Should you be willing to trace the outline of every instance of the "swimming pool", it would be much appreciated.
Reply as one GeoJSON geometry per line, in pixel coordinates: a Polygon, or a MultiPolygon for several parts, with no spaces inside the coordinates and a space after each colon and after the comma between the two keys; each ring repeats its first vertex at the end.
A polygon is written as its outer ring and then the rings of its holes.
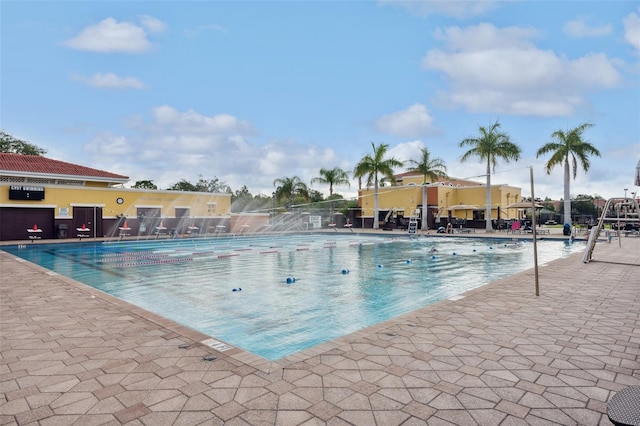
{"type": "MultiPolygon", "coordinates": [[[[525,241],[427,236],[411,238],[324,233],[317,234],[224,238],[54,244],[7,246],[3,250],[86,284],[271,361],[480,286],[533,266],[533,243],[525,241]]],[[[583,249],[580,245],[562,241],[540,240],[537,245],[540,265],[583,249]]]]}

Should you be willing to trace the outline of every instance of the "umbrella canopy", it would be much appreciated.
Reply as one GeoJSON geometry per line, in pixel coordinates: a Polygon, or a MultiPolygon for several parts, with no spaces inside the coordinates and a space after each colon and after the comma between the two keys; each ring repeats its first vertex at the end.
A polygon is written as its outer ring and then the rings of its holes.
{"type": "Polygon", "coordinates": [[[469,210],[483,210],[483,208],[475,205],[471,205],[459,204],[458,205],[454,205],[446,209],[450,211],[469,210]]]}
{"type": "MultiPolygon", "coordinates": [[[[531,208],[532,206],[531,202],[516,202],[518,203],[513,203],[505,207],[508,209],[515,208],[527,209],[525,208],[531,208]]],[[[542,208],[544,207],[540,204],[535,203],[535,208],[542,208]]]]}

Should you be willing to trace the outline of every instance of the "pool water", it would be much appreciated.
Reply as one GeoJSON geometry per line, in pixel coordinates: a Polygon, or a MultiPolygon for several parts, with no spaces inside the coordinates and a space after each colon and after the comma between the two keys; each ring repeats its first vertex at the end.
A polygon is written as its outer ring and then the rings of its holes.
{"type": "MultiPolygon", "coordinates": [[[[230,344],[270,360],[274,360],[483,285],[501,278],[533,267],[533,243],[526,241],[425,236],[415,238],[330,234],[299,235],[123,242],[109,242],[7,246],[4,250],[230,344]]],[[[538,262],[542,264],[583,249],[580,245],[563,241],[539,240],[538,245],[538,262]]]]}

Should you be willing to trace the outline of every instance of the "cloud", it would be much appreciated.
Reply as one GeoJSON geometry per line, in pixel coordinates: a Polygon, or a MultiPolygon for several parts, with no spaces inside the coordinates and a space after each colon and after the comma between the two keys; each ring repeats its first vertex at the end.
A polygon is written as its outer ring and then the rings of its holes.
{"type": "MultiPolygon", "coordinates": [[[[273,180],[287,176],[297,176],[308,184],[313,177],[317,177],[320,167],[332,168],[337,166],[349,171],[350,165],[336,154],[333,149],[289,140],[271,140],[264,144],[257,144],[251,140],[255,132],[252,125],[247,121],[229,114],[206,115],[194,110],[180,111],[170,105],[163,105],[152,109],[148,119],[136,116],[125,119],[131,135],[117,137],[109,134],[98,135],[84,148],[103,164],[118,165],[109,169],[131,177],[131,181],[151,179],[161,188],[166,188],[184,178],[194,183],[200,175],[208,179],[216,177],[228,184],[234,191],[246,184],[252,193],[270,194],[274,191],[273,180]]],[[[318,186],[313,189],[327,192],[327,188],[318,186]]]]}
{"type": "Polygon", "coordinates": [[[414,15],[424,17],[432,15],[439,15],[448,16],[460,19],[468,18],[482,15],[497,8],[499,3],[495,1],[474,1],[458,0],[436,1],[412,0],[381,0],[379,3],[384,6],[393,6],[402,8],[414,15]]]}
{"type": "Polygon", "coordinates": [[[105,19],[97,24],[86,27],[76,36],[64,42],[65,46],[75,49],[100,53],[128,53],[132,54],[145,52],[151,49],[152,45],[148,38],[149,31],[153,33],[165,30],[164,24],[160,21],[151,17],[145,16],[141,18],[141,26],[131,22],[119,22],[110,17],[105,19]]]}
{"type": "Polygon", "coordinates": [[[416,103],[404,110],[398,111],[380,118],[375,122],[375,126],[378,131],[393,135],[408,137],[416,137],[433,133],[433,128],[432,124],[433,120],[426,107],[422,104],[416,103]]]}
{"type": "Polygon", "coordinates": [[[610,24],[597,26],[592,26],[588,24],[589,17],[579,17],[578,19],[569,21],[563,26],[563,31],[567,34],[573,37],[598,37],[607,35],[611,33],[614,27],[610,24]]]}
{"type": "Polygon", "coordinates": [[[129,156],[133,150],[131,145],[128,142],[126,137],[114,135],[108,132],[102,132],[93,137],[84,147],[85,151],[100,157],[104,155],[118,157],[129,156]]]}
{"type": "Polygon", "coordinates": [[[152,113],[154,121],[154,127],[158,130],[164,132],[168,130],[172,133],[180,133],[187,136],[199,135],[210,136],[225,136],[237,133],[242,134],[249,134],[252,132],[251,127],[248,122],[241,120],[229,114],[220,114],[212,116],[206,116],[191,110],[184,112],[179,112],[175,108],[165,105],[153,109],[152,113]]]}
{"type": "Polygon", "coordinates": [[[439,102],[452,107],[461,107],[471,112],[542,116],[564,116],[572,114],[577,108],[586,104],[585,93],[596,89],[617,87],[622,79],[611,60],[605,54],[593,53],[573,60],[549,50],[541,50],[530,41],[538,35],[532,28],[514,27],[497,28],[491,24],[485,23],[464,28],[456,27],[436,30],[435,37],[445,45],[442,49],[433,49],[427,52],[422,61],[423,69],[442,73],[451,84],[449,92],[439,92],[439,102]]]}
{"type": "MultiPolygon", "coordinates": [[[[625,34],[625,40],[630,44],[638,51],[640,51],[640,16],[634,12],[632,12],[624,18],[623,23],[625,34]]],[[[638,10],[640,13],[640,8],[638,10]]]]}
{"type": "Polygon", "coordinates": [[[166,24],[156,18],[146,15],[142,15],[144,16],[140,16],[140,23],[148,32],[153,33],[158,33],[166,31],[166,24]]]}
{"type": "Polygon", "coordinates": [[[73,74],[71,77],[72,80],[80,81],[91,87],[110,89],[145,89],[146,85],[138,79],[133,77],[121,77],[113,73],[98,73],[88,77],[77,74],[73,74]]]}
{"type": "MultiPolygon", "coordinates": [[[[424,143],[419,140],[401,143],[389,148],[388,152],[388,156],[395,158],[403,162],[407,162],[409,160],[416,160],[420,158],[422,154],[420,150],[425,147],[424,143]]],[[[405,164],[405,167],[401,168],[403,170],[396,170],[397,172],[401,172],[409,165],[405,164]]]]}
{"type": "Polygon", "coordinates": [[[219,32],[223,33],[227,33],[229,31],[225,27],[215,24],[208,25],[200,26],[194,29],[183,29],[183,33],[186,38],[193,39],[197,38],[201,33],[209,31],[219,32]]]}

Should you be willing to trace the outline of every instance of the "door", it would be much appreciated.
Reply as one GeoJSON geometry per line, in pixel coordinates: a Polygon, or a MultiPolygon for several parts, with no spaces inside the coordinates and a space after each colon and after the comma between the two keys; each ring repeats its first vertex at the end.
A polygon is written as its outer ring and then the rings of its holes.
{"type": "Polygon", "coordinates": [[[82,228],[83,225],[91,230],[90,232],[90,236],[103,237],[102,220],[102,207],[73,207],[73,216],[72,229],[68,231],[70,236],[75,236],[76,228],[82,228]]]}

